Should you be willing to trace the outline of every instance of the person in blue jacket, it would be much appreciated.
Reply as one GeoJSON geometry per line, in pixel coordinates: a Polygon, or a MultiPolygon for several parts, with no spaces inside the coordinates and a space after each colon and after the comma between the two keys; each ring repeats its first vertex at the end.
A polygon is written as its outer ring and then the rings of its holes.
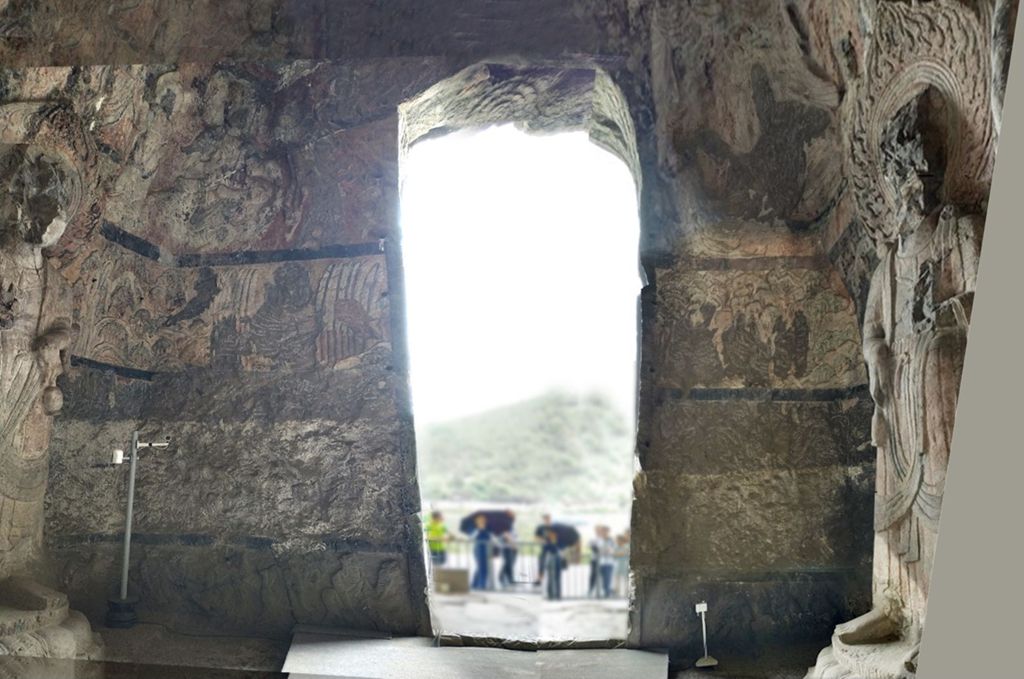
{"type": "Polygon", "coordinates": [[[490,589],[492,584],[490,551],[493,546],[500,544],[498,538],[487,526],[487,517],[481,514],[476,516],[475,521],[476,528],[470,537],[473,547],[473,552],[476,565],[476,569],[471,582],[471,589],[481,590],[490,589]]]}
{"type": "Polygon", "coordinates": [[[558,535],[554,530],[548,529],[545,534],[545,541],[542,548],[542,555],[546,569],[545,575],[546,581],[546,598],[553,600],[561,599],[561,591],[562,571],[565,566],[561,549],[558,544],[558,535]]]}

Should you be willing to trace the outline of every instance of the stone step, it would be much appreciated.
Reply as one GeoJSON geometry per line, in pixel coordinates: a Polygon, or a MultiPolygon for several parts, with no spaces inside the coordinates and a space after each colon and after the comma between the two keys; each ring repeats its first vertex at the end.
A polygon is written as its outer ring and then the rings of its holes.
{"type": "Polygon", "coordinates": [[[0,656],[0,679],[141,679],[261,679],[288,679],[288,675],[278,672],[211,668],[190,666],[185,672],[181,665],[163,665],[151,663],[130,663],[90,660],[0,656]]]}
{"type": "Polygon", "coordinates": [[[368,679],[411,679],[444,677],[448,679],[525,679],[574,676],[590,679],[666,679],[668,672],[668,656],[662,653],[615,649],[517,651],[498,648],[436,646],[435,640],[430,638],[360,639],[317,634],[295,633],[282,671],[294,679],[337,677],[368,679]]]}

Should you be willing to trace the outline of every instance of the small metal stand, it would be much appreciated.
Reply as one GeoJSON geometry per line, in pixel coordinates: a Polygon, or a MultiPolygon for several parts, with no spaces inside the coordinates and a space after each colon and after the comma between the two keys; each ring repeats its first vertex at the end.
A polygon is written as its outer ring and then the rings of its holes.
{"type": "Polygon", "coordinates": [[[707,637],[705,615],[708,609],[707,602],[700,602],[695,606],[696,613],[700,615],[701,619],[703,644],[704,646],[704,656],[697,661],[695,666],[698,668],[710,668],[718,665],[718,661],[708,654],[707,637]]]}
{"type": "MultiPolygon", "coordinates": [[[[138,621],[135,607],[138,602],[138,597],[128,595],[128,576],[136,470],[139,450],[143,448],[166,448],[169,444],[169,436],[164,442],[140,442],[138,431],[134,431],[131,448],[128,454],[129,469],[128,490],[121,576],[119,596],[108,599],[108,611],[105,622],[109,628],[132,628],[138,621]]],[[[111,465],[123,464],[125,455],[123,450],[113,450],[111,465]]]]}

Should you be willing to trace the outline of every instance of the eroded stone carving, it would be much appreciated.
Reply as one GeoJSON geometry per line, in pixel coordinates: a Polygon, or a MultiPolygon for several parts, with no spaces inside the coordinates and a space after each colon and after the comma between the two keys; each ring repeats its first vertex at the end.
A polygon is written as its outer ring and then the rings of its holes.
{"type": "Polygon", "coordinates": [[[322,365],[334,366],[340,362],[363,353],[373,346],[387,339],[383,313],[380,302],[387,286],[385,266],[381,258],[368,258],[360,261],[331,264],[325,271],[318,285],[315,298],[318,333],[316,341],[317,362],[322,365]]]}
{"type": "Polygon", "coordinates": [[[872,279],[864,330],[864,355],[869,368],[871,392],[876,404],[871,436],[878,451],[872,612],[837,627],[832,648],[826,650],[818,664],[849,666],[853,676],[899,676],[913,672],[925,618],[940,512],[984,222],[978,215],[959,215],[951,205],[942,206],[919,220],[907,220],[897,244],[888,245],[872,279]]]}
{"type": "Polygon", "coordinates": [[[949,132],[946,165],[949,170],[943,191],[947,200],[956,205],[977,207],[987,198],[997,143],[992,112],[992,68],[991,43],[992,9],[987,2],[968,8],[964,3],[942,0],[918,5],[894,2],[878,2],[865,58],[866,64],[861,80],[850,87],[848,174],[861,218],[876,240],[887,238],[877,231],[900,221],[905,202],[896,185],[887,180],[882,138],[889,129],[888,124],[907,101],[930,87],[947,103],[945,124],[949,132]]]}
{"type": "MultiPolygon", "coordinates": [[[[60,140],[68,112],[47,104],[13,104],[0,107],[0,221],[0,377],[0,577],[24,574],[37,556],[42,540],[43,506],[52,418],[63,406],[63,396],[55,381],[63,371],[71,334],[67,286],[43,255],[43,249],[55,245],[82,202],[81,185],[67,145],[60,140]]],[[[17,576],[0,582],[0,655],[18,654],[60,657],[88,656],[96,651],[91,632],[80,616],[68,610],[66,597],[17,576]]]]}
{"type": "Polygon", "coordinates": [[[903,677],[914,675],[925,620],[944,486],[984,225],[983,213],[994,148],[994,119],[990,114],[987,45],[990,15],[939,2],[918,8],[895,4],[880,4],[875,49],[870,68],[882,84],[862,102],[854,140],[855,189],[862,214],[878,250],[879,262],[871,278],[863,326],[863,351],[875,406],[871,439],[877,450],[874,563],[871,612],[836,627],[831,646],[823,651],[808,677],[903,677]],[[952,48],[953,30],[965,30],[965,39],[952,48]],[[907,32],[915,28],[922,32],[910,38],[907,32]],[[919,51],[908,58],[908,46],[919,51]]]}
{"type": "Polygon", "coordinates": [[[996,0],[993,18],[993,26],[992,39],[993,44],[992,55],[993,84],[992,91],[992,110],[994,122],[997,134],[1001,127],[1002,113],[1002,108],[1009,71],[1009,59],[1017,20],[1018,0],[996,0]]]}
{"type": "MultiPolygon", "coordinates": [[[[913,671],[925,618],[943,492],[984,222],[977,214],[960,214],[952,205],[942,205],[921,218],[909,217],[902,223],[897,242],[882,245],[883,257],[872,278],[864,326],[864,352],[875,409],[872,425],[872,442],[878,449],[876,486],[873,611],[836,628],[831,653],[842,655],[850,646],[879,645],[876,657],[848,663],[863,673],[854,676],[900,676],[913,671]]],[[[853,657],[870,649],[862,648],[850,651],[853,657]]]]}
{"type": "MultiPolygon", "coordinates": [[[[0,289],[4,290],[0,313],[0,499],[0,572],[8,574],[22,570],[41,541],[43,492],[46,478],[46,457],[52,416],[61,410],[62,396],[55,379],[63,372],[63,358],[70,340],[71,325],[62,280],[49,266],[41,250],[58,242],[79,200],[73,168],[62,159],[33,144],[8,145],[0,159],[0,189],[4,194],[0,203],[0,289]]],[[[0,108],[0,122],[6,123],[3,141],[26,141],[34,122],[32,116],[46,114],[39,106],[14,105],[0,108]]]]}

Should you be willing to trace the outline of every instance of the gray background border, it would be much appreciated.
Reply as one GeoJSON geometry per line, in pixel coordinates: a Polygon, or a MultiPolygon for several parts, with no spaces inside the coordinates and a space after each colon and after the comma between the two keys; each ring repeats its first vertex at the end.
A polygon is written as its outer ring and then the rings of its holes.
{"type": "MultiPolygon", "coordinates": [[[[1024,362],[1019,351],[1024,332],[1021,274],[1024,270],[1024,230],[1021,226],[1024,192],[1024,39],[1018,31],[1012,56],[977,285],[944,499],[941,526],[918,676],[924,679],[1021,676],[1024,647],[1022,616],[1024,604],[1019,578],[1024,568],[1022,497],[1024,493],[1024,446],[1020,438],[1024,417],[1024,362]]],[[[1024,15],[1017,17],[1020,29],[1024,15]]]]}

